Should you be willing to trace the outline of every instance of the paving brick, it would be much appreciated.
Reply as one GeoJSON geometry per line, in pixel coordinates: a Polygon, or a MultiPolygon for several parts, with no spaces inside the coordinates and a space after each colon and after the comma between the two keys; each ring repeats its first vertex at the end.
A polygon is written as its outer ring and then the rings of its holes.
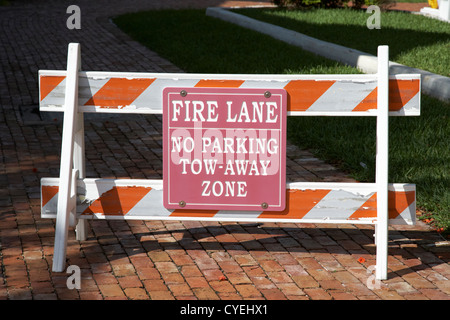
{"type": "Polygon", "coordinates": [[[132,276],[119,277],[118,280],[120,286],[125,289],[126,288],[135,288],[142,287],[143,285],[138,276],[134,275],[130,275],[132,276]]]}
{"type": "Polygon", "coordinates": [[[436,287],[446,294],[450,296],[450,282],[448,279],[442,280],[441,276],[440,278],[439,276],[440,280],[436,280],[432,283],[438,286],[436,287]]]}
{"type": "Polygon", "coordinates": [[[83,300],[103,300],[103,297],[100,292],[87,292],[81,291],[80,294],[80,299],[83,300]]]}
{"type": "Polygon", "coordinates": [[[250,284],[237,284],[239,285],[235,285],[235,287],[238,292],[244,299],[249,298],[255,298],[262,297],[262,295],[260,291],[254,286],[250,284]]]}
{"type": "Polygon", "coordinates": [[[81,282],[81,284],[80,284],[83,291],[98,291],[98,287],[97,284],[93,278],[91,278],[87,279],[82,277],[81,282]]]}
{"type": "Polygon", "coordinates": [[[202,270],[202,272],[205,277],[207,281],[211,281],[220,280],[225,277],[222,271],[218,269],[209,269],[205,270],[202,270]]]}
{"type": "MultiPolygon", "coordinates": [[[[284,268],[289,275],[292,276],[305,275],[309,275],[309,274],[302,266],[298,264],[299,265],[285,265],[284,268]]],[[[320,270],[322,270],[321,268],[320,270]]]]}
{"type": "Polygon", "coordinates": [[[142,256],[138,256],[132,255],[134,256],[130,256],[130,260],[133,265],[135,269],[140,268],[151,268],[155,266],[148,256],[144,255],[142,256]]]}
{"type": "Polygon", "coordinates": [[[185,278],[190,277],[202,277],[203,275],[199,268],[195,265],[191,264],[187,265],[185,265],[181,267],[181,272],[182,274],[185,278]]]}
{"type": "Polygon", "coordinates": [[[193,296],[193,293],[192,289],[206,288],[210,288],[209,287],[201,286],[197,286],[191,287],[186,283],[175,283],[173,284],[169,284],[169,288],[170,290],[174,296],[176,298],[180,296],[193,296]]]}
{"type": "Polygon", "coordinates": [[[345,292],[341,292],[337,290],[330,290],[329,292],[335,301],[336,300],[357,300],[357,298],[353,295],[349,293],[345,292]]]}
{"type": "Polygon", "coordinates": [[[355,296],[359,299],[368,299],[375,298],[376,295],[375,295],[371,289],[369,289],[366,283],[346,283],[345,286],[346,290],[353,294],[355,296]]]}
{"type": "Polygon", "coordinates": [[[285,268],[288,265],[298,265],[298,263],[296,259],[291,255],[288,253],[279,253],[281,254],[274,253],[273,255],[278,262],[279,263],[285,268]]]}
{"type": "Polygon", "coordinates": [[[99,274],[93,274],[93,277],[97,284],[102,285],[113,284],[117,284],[118,282],[117,278],[111,273],[103,273],[99,274]]]}
{"type": "Polygon", "coordinates": [[[326,290],[345,290],[345,288],[341,282],[337,280],[323,280],[318,282],[320,286],[320,287],[326,290]]]}
{"type": "Polygon", "coordinates": [[[197,298],[200,300],[218,300],[219,298],[215,292],[210,288],[194,288],[192,290],[197,298]]]}
{"type": "Polygon", "coordinates": [[[327,281],[333,280],[335,279],[333,273],[326,271],[328,270],[322,269],[308,269],[308,271],[306,274],[306,270],[304,274],[308,275],[308,273],[312,277],[317,281],[322,281],[329,280],[327,281]]]}
{"type": "Polygon", "coordinates": [[[208,282],[211,287],[215,292],[220,293],[235,293],[236,291],[232,284],[230,282],[226,281],[222,281],[218,280],[220,281],[210,281],[208,282]]]}
{"type": "Polygon", "coordinates": [[[345,270],[341,271],[333,272],[333,276],[340,282],[344,284],[353,283],[359,283],[360,281],[353,275],[348,271],[345,270]]]}
{"type": "Polygon", "coordinates": [[[221,261],[223,262],[218,262],[218,264],[221,270],[222,270],[226,273],[233,273],[242,272],[243,270],[239,264],[237,262],[233,261],[221,261]]]}
{"type": "Polygon", "coordinates": [[[282,271],[277,271],[273,272],[267,272],[267,276],[275,283],[286,283],[293,282],[293,281],[289,275],[286,272],[282,271]]]}
{"type": "Polygon", "coordinates": [[[386,300],[405,300],[405,298],[404,298],[395,291],[391,290],[381,289],[383,290],[376,290],[374,291],[381,299],[386,300]]]}
{"type": "Polygon", "coordinates": [[[143,288],[138,288],[132,287],[134,288],[125,288],[124,291],[126,296],[131,300],[146,300],[149,298],[146,292],[143,288]]]}
{"type": "Polygon", "coordinates": [[[293,276],[292,278],[294,281],[299,287],[300,288],[314,288],[319,287],[319,284],[315,279],[308,275],[302,275],[300,276],[293,276]]]}
{"type": "Polygon", "coordinates": [[[225,292],[227,293],[218,293],[218,296],[220,300],[234,300],[232,301],[239,300],[243,300],[243,299],[239,294],[235,293],[231,293],[225,292]]]}
{"type": "Polygon", "coordinates": [[[283,271],[284,269],[277,261],[273,260],[262,260],[261,262],[260,260],[260,265],[263,269],[264,271],[268,272],[272,272],[283,271]]]}
{"type": "Polygon", "coordinates": [[[155,291],[149,292],[149,293],[151,300],[173,300],[175,299],[170,291],[166,290],[168,291],[155,291]]]}
{"type": "Polygon", "coordinates": [[[299,264],[306,270],[313,269],[315,270],[324,269],[323,267],[316,259],[312,258],[301,258],[303,259],[298,259],[299,264]]]}
{"type": "Polygon", "coordinates": [[[206,279],[200,276],[198,277],[186,277],[185,279],[191,288],[196,288],[209,287],[208,281],[206,281],[206,279]]]}
{"type": "Polygon", "coordinates": [[[153,262],[170,262],[172,261],[170,257],[166,252],[162,251],[152,251],[154,252],[149,252],[148,255],[153,262]]]}
{"type": "Polygon", "coordinates": [[[417,289],[426,289],[430,288],[433,289],[437,287],[431,282],[425,279],[416,273],[411,273],[403,276],[402,278],[406,280],[412,286],[417,289]]]}
{"type": "Polygon", "coordinates": [[[288,299],[293,299],[293,296],[304,296],[306,295],[305,292],[293,283],[278,283],[276,285],[287,298],[288,296],[288,299]]]}
{"type": "Polygon", "coordinates": [[[256,277],[251,277],[251,280],[254,285],[259,289],[273,289],[277,287],[275,283],[270,279],[266,276],[263,277],[259,276],[254,276],[256,277]]]}
{"type": "Polygon", "coordinates": [[[331,300],[332,298],[332,296],[325,290],[321,288],[305,288],[303,291],[306,293],[311,300],[331,300]]]}
{"type": "Polygon", "coordinates": [[[277,288],[275,289],[261,289],[261,293],[264,297],[265,299],[270,300],[287,300],[287,299],[284,293],[277,288]]]}
{"type": "Polygon", "coordinates": [[[138,277],[142,280],[155,279],[161,279],[161,275],[157,269],[155,268],[139,268],[141,269],[137,269],[137,273],[138,277]]]}
{"type": "Polygon", "coordinates": [[[161,275],[165,283],[168,284],[181,283],[185,281],[183,277],[180,273],[173,273],[175,272],[170,273],[166,273],[162,272],[161,275]]]}
{"type": "Polygon", "coordinates": [[[242,267],[247,266],[253,266],[257,265],[257,263],[255,259],[249,254],[244,255],[240,254],[242,255],[235,255],[234,258],[238,265],[242,267]]]}
{"type": "Polygon", "coordinates": [[[14,300],[31,300],[32,294],[31,295],[31,290],[28,288],[10,288],[8,291],[8,293],[9,299],[14,300]]]}
{"type": "Polygon", "coordinates": [[[171,257],[172,260],[176,265],[181,266],[190,265],[194,264],[194,262],[190,256],[186,254],[172,254],[171,257]]]}
{"type": "Polygon", "coordinates": [[[417,300],[421,301],[425,300],[429,300],[426,296],[420,293],[414,293],[410,294],[404,294],[403,297],[407,300],[417,300]]]}
{"type": "Polygon", "coordinates": [[[116,277],[132,276],[136,274],[136,272],[132,264],[119,264],[113,266],[113,271],[116,277]]]}
{"type": "Polygon", "coordinates": [[[41,294],[33,294],[32,300],[57,300],[58,298],[56,294],[54,293],[43,293],[41,294]]]}
{"type": "Polygon", "coordinates": [[[102,284],[104,285],[99,285],[99,288],[103,296],[106,297],[110,298],[111,297],[117,297],[121,298],[126,296],[125,295],[121,287],[117,284],[102,284]]]}
{"type": "Polygon", "coordinates": [[[53,293],[54,289],[53,284],[49,281],[41,281],[37,282],[31,282],[31,286],[33,294],[34,297],[37,294],[42,294],[53,293]]]}
{"type": "Polygon", "coordinates": [[[241,284],[251,283],[251,279],[243,272],[239,272],[241,273],[230,273],[226,275],[228,280],[234,285],[241,284]]]}
{"type": "Polygon", "coordinates": [[[450,296],[447,294],[438,289],[422,288],[418,290],[430,300],[450,300],[450,296]]]}
{"type": "Polygon", "coordinates": [[[174,263],[170,261],[171,262],[155,262],[155,265],[156,269],[161,270],[161,272],[168,273],[175,273],[179,272],[178,268],[177,267],[174,263]]]}

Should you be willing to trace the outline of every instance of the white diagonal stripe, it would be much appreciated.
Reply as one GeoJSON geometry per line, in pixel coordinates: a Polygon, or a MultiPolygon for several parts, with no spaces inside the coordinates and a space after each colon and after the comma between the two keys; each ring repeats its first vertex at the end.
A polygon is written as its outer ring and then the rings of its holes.
{"type": "Polygon", "coordinates": [[[166,209],[163,205],[163,194],[162,190],[158,190],[152,189],[125,215],[128,216],[141,216],[143,217],[151,215],[165,217],[169,216],[173,211],[166,209]]]}
{"type": "Polygon", "coordinates": [[[91,78],[84,77],[80,77],[79,80],[79,105],[83,106],[86,102],[96,94],[110,79],[111,78],[102,78],[98,79],[90,77],[91,78]]]}
{"type": "Polygon", "coordinates": [[[65,100],[66,78],[65,78],[41,101],[40,102],[40,106],[64,106],[65,100]]]}
{"type": "Polygon", "coordinates": [[[44,214],[56,212],[57,208],[58,197],[58,193],[56,193],[45,205],[42,209],[42,213],[44,214]]]}
{"type": "Polygon", "coordinates": [[[162,94],[163,89],[167,87],[193,87],[198,83],[199,79],[166,79],[158,78],[138,97],[134,101],[131,105],[135,106],[137,108],[144,108],[148,109],[161,110],[163,105],[162,100],[163,99],[162,94]]]}
{"type": "Polygon", "coordinates": [[[394,113],[394,114],[399,115],[404,115],[409,114],[420,115],[420,93],[418,93],[408,101],[399,111],[395,112],[394,113]]]}
{"type": "Polygon", "coordinates": [[[302,218],[305,219],[347,219],[367,201],[373,193],[369,195],[354,194],[348,191],[340,190],[332,190],[312,209],[302,218]]]}
{"type": "Polygon", "coordinates": [[[351,112],[355,107],[375,89],[377,85],[376,81],[365,82],[345,81],[337,81],[321,96],[308,108],[307,112],[327,111],[334,112],[338,111],[341,112],[347,111],[351,112]]]}
{"type": "Polygon", "coordinates": [[[282,89],[291,81],[274,81],[254,80],[247,80],[238,88],[259,88],[282,89]]]}
{"type": "Polygon", "coordinates": [[[249,218],[253,219],[258,217],[262,212],[260,211],[249,211],[245,212],[239,211],[240,212],[234,211],[224,210],[220,210],[215,216],[214,214],[214,218],[249,218]]]}

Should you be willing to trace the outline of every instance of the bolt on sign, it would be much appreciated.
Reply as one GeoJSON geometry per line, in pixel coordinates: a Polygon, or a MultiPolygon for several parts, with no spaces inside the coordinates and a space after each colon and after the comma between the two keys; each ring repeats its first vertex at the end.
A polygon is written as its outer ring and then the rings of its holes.
{"type": "Polygon", "coordinates": [[[164,88],[163,94],[163,204],[168,209],[227,210],[239,210],[252,211],[256,210],[281,211],[285,209],[286,187],[286,111],[287,97],[285,89],[209,88],[164,88]]]}

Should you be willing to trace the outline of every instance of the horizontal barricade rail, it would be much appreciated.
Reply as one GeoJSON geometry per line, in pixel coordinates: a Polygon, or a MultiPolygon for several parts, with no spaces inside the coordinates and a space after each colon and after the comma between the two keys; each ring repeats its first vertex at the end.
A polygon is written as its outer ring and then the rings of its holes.
{"type": "MultiPolygon", "coordinates": [[[[162,204],[162,193],[163,187],[162,180],[114,179],[86,179],[77,180],[77,200],[76,204],[77,218],[83,219],[178,220],[204,220],[219,221],[268,222],[339,223],[360,224],[375,224],[377,219],[376,208],[376,183],[336,183],[304,182],[286,183],[287,206],[285,210],[280,212],[272,211],[254,211],[200,210],[166,209],[162,204]]],[[[389,184],[389,223],[415,225],[415,184],[389,184]]],[[[57,208],[57,197],[59,186],[59,178],[44,178],[41,183],[42,201],[42,218],[56,218],[57,208]]]]}
{"type": "MultiPolygon", "coordinates": [[[[246,75],[214,74],[170,74],[99,72],[79,72],[79,112],[158,114],[162,114],[162,90],[166,87],[212,87],[286,89],[288,96],[287,115],[316,116],[377,116],[377,74],[352,75],[246,75]]],[[[416,116],[420,114],[420,75],[402,74],[404,75],[391,75],[389,81],[389,116],[416,116]]],[[[48,111],[63,112],[66,86],[66,71],[48,71],[42,70],[39,74],[40,98],[40,111],[48,111]]]]}

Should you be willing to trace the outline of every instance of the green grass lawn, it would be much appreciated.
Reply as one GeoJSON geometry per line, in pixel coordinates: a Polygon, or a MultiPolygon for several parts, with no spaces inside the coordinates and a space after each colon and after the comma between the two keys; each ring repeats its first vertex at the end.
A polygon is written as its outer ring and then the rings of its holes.
{"type": "Polygon", "coordinates": [[[271,9],[241,9],[236,11],[256,19],[274,24],[326,41],[335,43],[375,55],[377,54],[377,46],[381,44],[390,45],[390,60],[406,65],[450,77],[450,24],[439,20],[403,12],[382,12],[380,17],[381,29],[368,29],[365,24],[370,15],[363,10],[337,9],[333,10],[323,9],[299,10],[271,9]]]}
{"type": "Polygon", "coordinates": [[[136,40],[153,50],[187,72],[202,73],[359,73],[356,69],[342,65],[333,61],[327,60],[278,41],[273,40],[257,32],[253,32],[207,16],[204,10],[181,10],[167,11],[163,10],[124,15],[113,20],[116,24],[136,40]]]}
{"type": "MultiPolygon", "coordinates": [[[[283,74],[302,73],[306,74],[333,73],[360,73],[357,69],[339,64],[317,56],[258,33],[206,16],[204,10],[182,10],[178,11],[153,11],[129,14],[115,18],[114,22],[123,30],[135,39],[153,50],[187,72],[198,73],[277,73],[283,74]]],[[[391,182],[412,183],[417,184],[417,206],[427,213],[433,214],[436,227],[449,229],[450,221],[450,197],[449,184],[450,160],[449,127],[450,106],[429,97],[423,96],[421,117],[390,117],[390,167],[389,178],[391,182]]],[[[375,119],[366,117],[288,117],[288,139],[301,147],[309,148],[318,156],[337,165],[360,181],[374,181],[375,145],[375,119]]],[[[339,38],[351,37],[355,41],[350,29],[339,38]]]]}

